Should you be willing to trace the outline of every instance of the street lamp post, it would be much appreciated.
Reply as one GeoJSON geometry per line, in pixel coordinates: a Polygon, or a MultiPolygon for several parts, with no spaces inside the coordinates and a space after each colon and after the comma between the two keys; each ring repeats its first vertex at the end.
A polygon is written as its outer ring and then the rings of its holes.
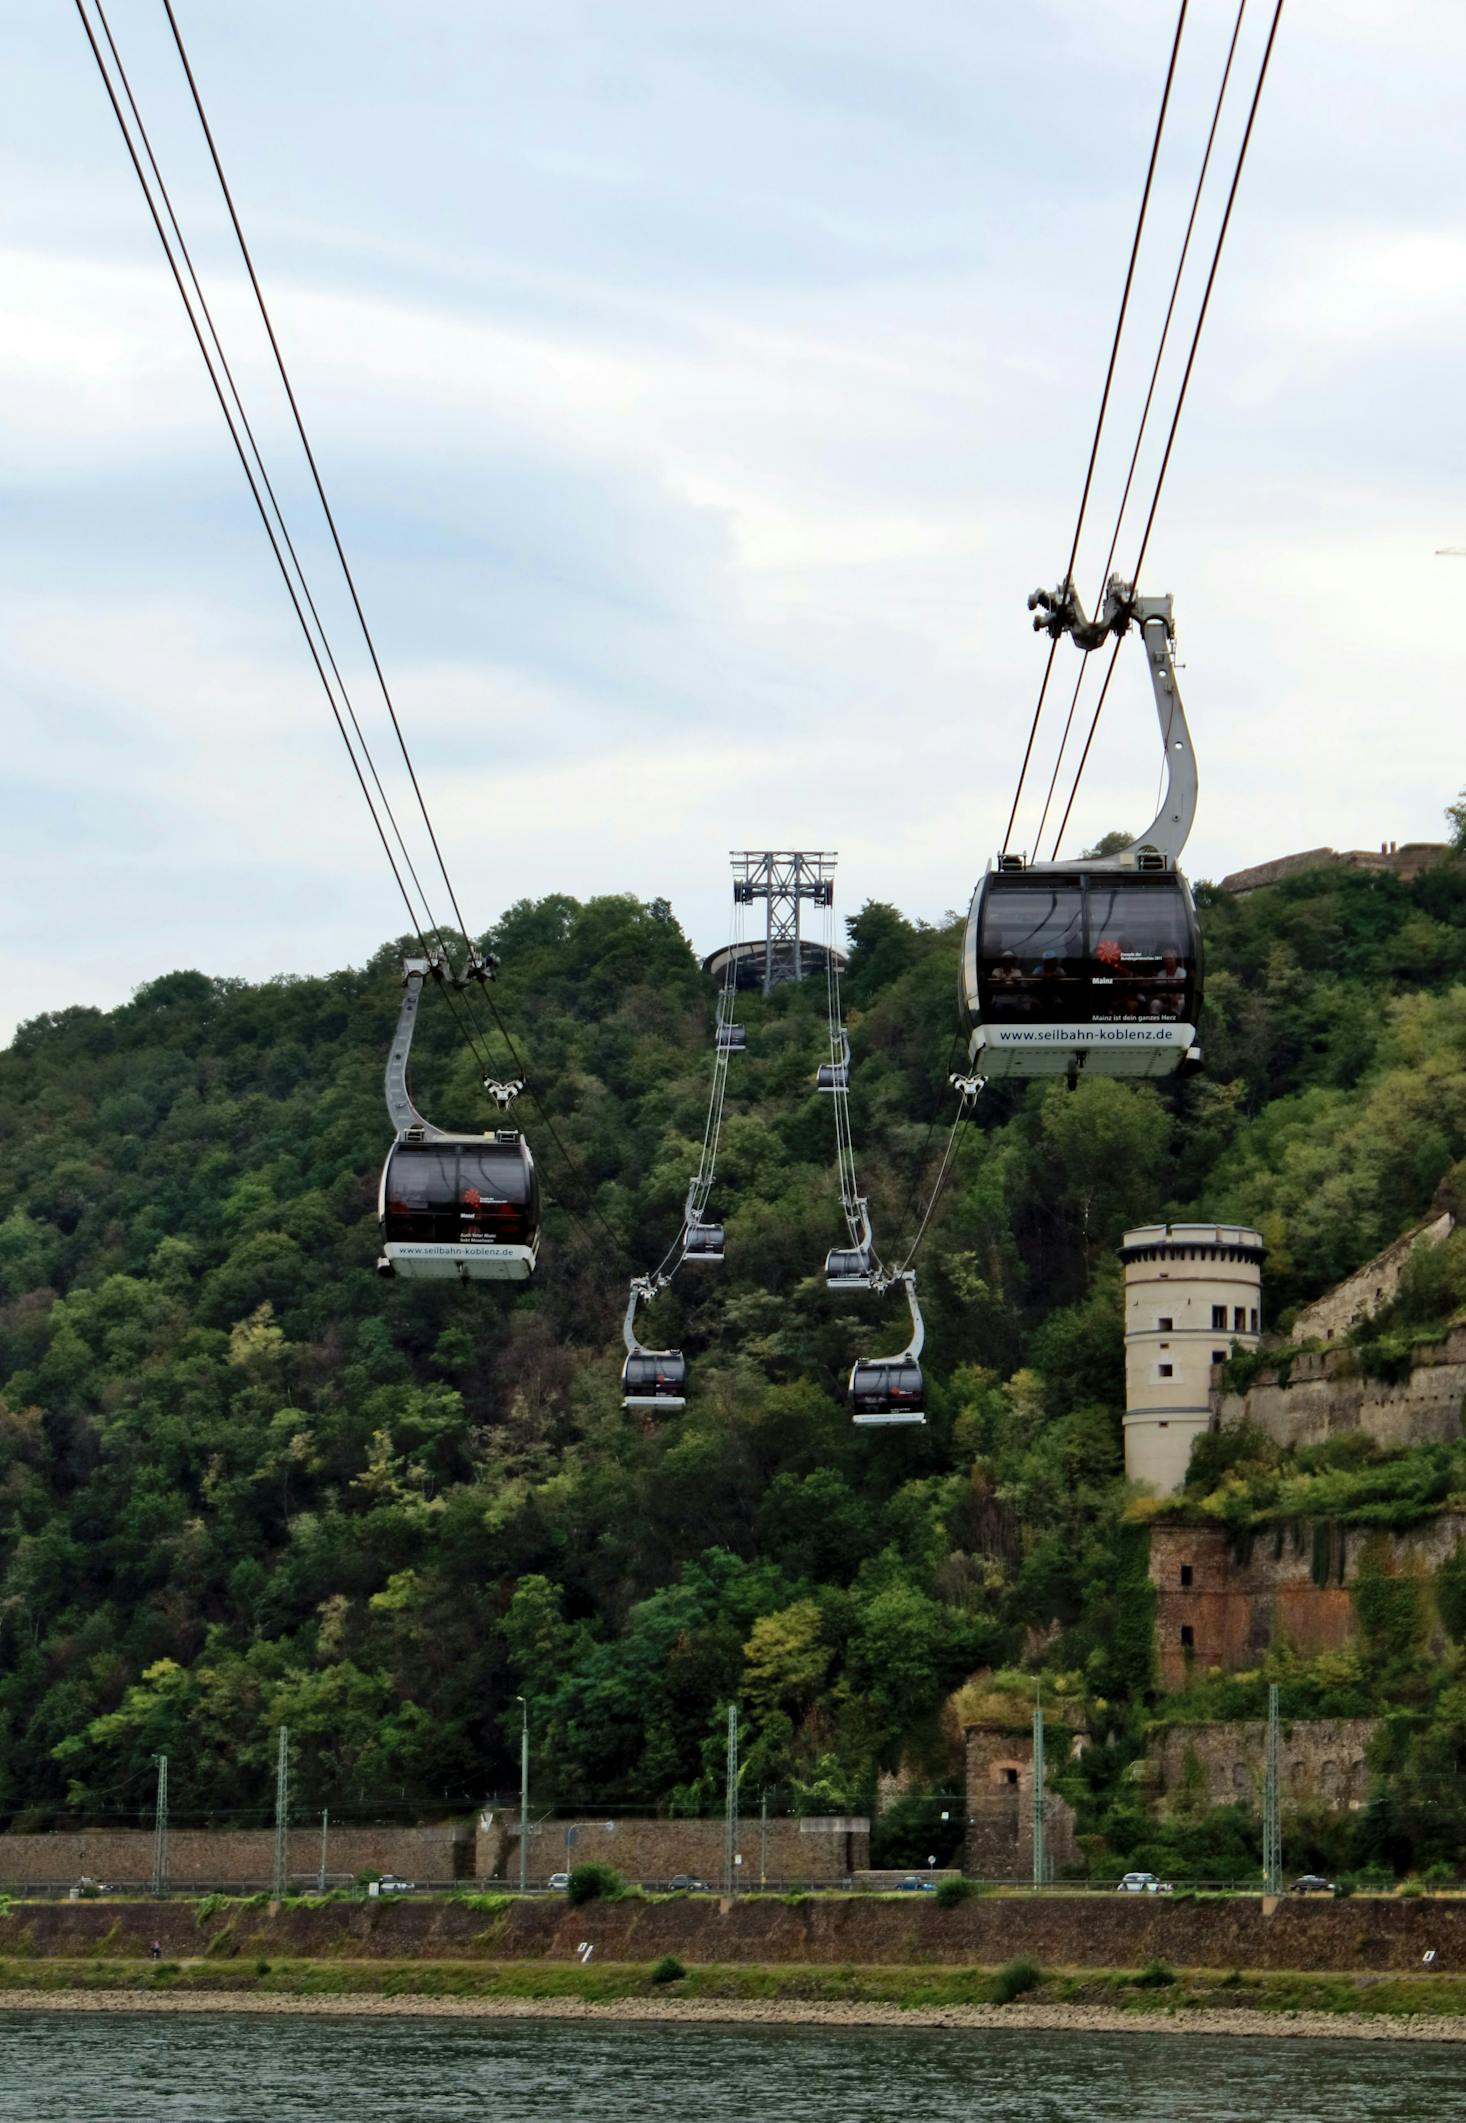
{"type": "Polygon", "coordinates": [[[521,1792],[519,1843],[519,1888],[522,1894],[526,1889],[527,1875],[528,1791],[529,1767],[529,1744],[527,1702],[523,1696],[517,1696],[522,1710],[521,1750],[521,1792]]]}

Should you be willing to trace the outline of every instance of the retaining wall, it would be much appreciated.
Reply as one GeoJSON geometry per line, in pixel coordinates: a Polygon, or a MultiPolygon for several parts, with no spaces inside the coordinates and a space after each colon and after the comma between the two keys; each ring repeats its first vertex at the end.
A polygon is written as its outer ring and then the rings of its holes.
{"type": "Polygon", "coordinates": [[[560,1898],[513,1900],[498,1914],[430,1900],[282,1909],[272,1918],[264,1908],[220,1909],[200,1923],[190,1902],[16,1904],[0,1923],[0,1956],[145,1958],[155,1938],[170,1961],[207,1956],[225,1966],[232,1957],[573,1961],[582,1942],[594,1945],[599,1960],[648,1963],[672,1952],[689,1964],[725,1963],[997,1966],[1023,1954],[1050,1968],[1135,1968],[1161,1957],[1178,1968],[1417,1972],[1430,1949],[1437,1969],[1466,1972],[1466,1898],[1283,1900],[1269,1916],[1257,1898],[1173,1901],[1169,1897],[1061,1894],[980,1897],[944,1911],[928,1895],[886,1900],[831,1894],[799,1899],[741,1898],[729,1906],[711,1897],[570,1907],[560,1898]]]}
{"type": "MultiPolygon", "coordinates": [[[[151,1830],[92,1830],[0,1835],[0,1884],[12,1886],[69,1884],[85,1876],[121,1886],[151,1883],[155,1845],[151,1830]]],[[[344,1826],[327,1833],[328,1874],[350,1878],[364,1871],[393,1872],[405,1878],[443,1882],[471,1878],[474,1854],[473,1831],[466,1823],[452,1822],[417,1826],[344,1826]]],[[[169,1876],[175,1882],[268,1887],[274,1873],[274,1831],[174,1829],[168,1837],[169,1876]]],[[[293,1885],[314,1885],[322,1852],[319,1826],[290,1831],[289,1872],[293,1885]]]]}

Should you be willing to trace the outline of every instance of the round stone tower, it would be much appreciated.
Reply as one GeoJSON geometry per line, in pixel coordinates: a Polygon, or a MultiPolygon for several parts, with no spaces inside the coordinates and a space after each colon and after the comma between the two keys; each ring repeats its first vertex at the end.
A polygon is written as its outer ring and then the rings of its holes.
{"type": "Polygon", "coordinates": [[[1190,1223],[1143,1227],[1126,1232],[1120,1251],[1125,1270],[1126,1402],[1124,1441],[1126,1477],[1168,1494],[1183,1484],[1194,1438],[1209,1427],[1211,1369],[1237,1349],[1255,1349],[1260,1339],[1263,1242],[1257,1230],[1243,1226],[1190,1223]]]}

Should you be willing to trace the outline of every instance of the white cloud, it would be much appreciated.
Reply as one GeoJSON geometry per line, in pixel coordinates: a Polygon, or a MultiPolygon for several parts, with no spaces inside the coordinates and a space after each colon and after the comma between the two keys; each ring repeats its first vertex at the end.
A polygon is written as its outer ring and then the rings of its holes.
{"type": "MultiPolygon", "coordinates": [[[[705,949],[726,931],[725,848],[754,842],[838,846],[844,912],[872,894],[932,917],[961,902],[1002,832],[1044,653],[1022,599],[1063,565],[1173,11],[1158,0],[971,14],[873,0],[793,17],[773,5],[557,7],[497,22],[449,0],[396,11],[260,4],[198,18],[195,57],[452,868],[476,921],[527,892],[666,891],[705,949]],[[300,64],[282,80],[274,54],[288,18],[300,64]]],[[[0,267],[19,328],[0,341],[5,738],[22,827],[0,851],[1,951],[14,1013],[120,994],[172,963],[254,974],[359,960],[401,924],[391,887],[73,25],[25,0],[16,41],[15,139],[0,161],[0,267]]],[[[1192,868],[1211,876],[1295,846],[1429,836],[1459,781],[1460,605],[1466,566],[1429,557],[1466,534],[1452,423],[1466,260],[1459,137],[1448,87],[1466,62],[1466,16],[1355,1],[1286,17],[1146,573],[1175,594],[1203,789],[1192,868]]],[[[225,326],[395,802],[401,776],[304,479],[153,10],[116,8],[225,326]]],[[[1228,11],[1195,11],[1081,566],[1098,573],[1228,11]]],[[[1118,673],[1065,846],[1149,816],[1158,753],[1139,652],[1118,673]]],[[[1033,835],[1056,741],[1047,717],[1017,837],[1033,835]]],[[[1049,713],[1055,734],[1078,666],[1065,648],[1049,713]]]]}

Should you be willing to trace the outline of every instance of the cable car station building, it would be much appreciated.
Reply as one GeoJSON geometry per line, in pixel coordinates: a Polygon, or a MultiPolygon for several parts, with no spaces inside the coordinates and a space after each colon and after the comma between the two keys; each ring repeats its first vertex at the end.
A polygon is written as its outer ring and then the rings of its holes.
{"type": "Polygon", "coordinates": [[[1245,1226],[1181,1223],[1136,1228],[1125,1233],[1120,1252],[1125,1274],[1126,1407],[1124,1422],[1125,1477],[1166,1495],[1182,1487],[1195,1438],[1209,1428],[1211,1367],[1228,1359],[1235,1349],[1255,1350],[1261,1334],[1261,1265],[1265,1249],[1259,1231],[1245,1226]]]}

